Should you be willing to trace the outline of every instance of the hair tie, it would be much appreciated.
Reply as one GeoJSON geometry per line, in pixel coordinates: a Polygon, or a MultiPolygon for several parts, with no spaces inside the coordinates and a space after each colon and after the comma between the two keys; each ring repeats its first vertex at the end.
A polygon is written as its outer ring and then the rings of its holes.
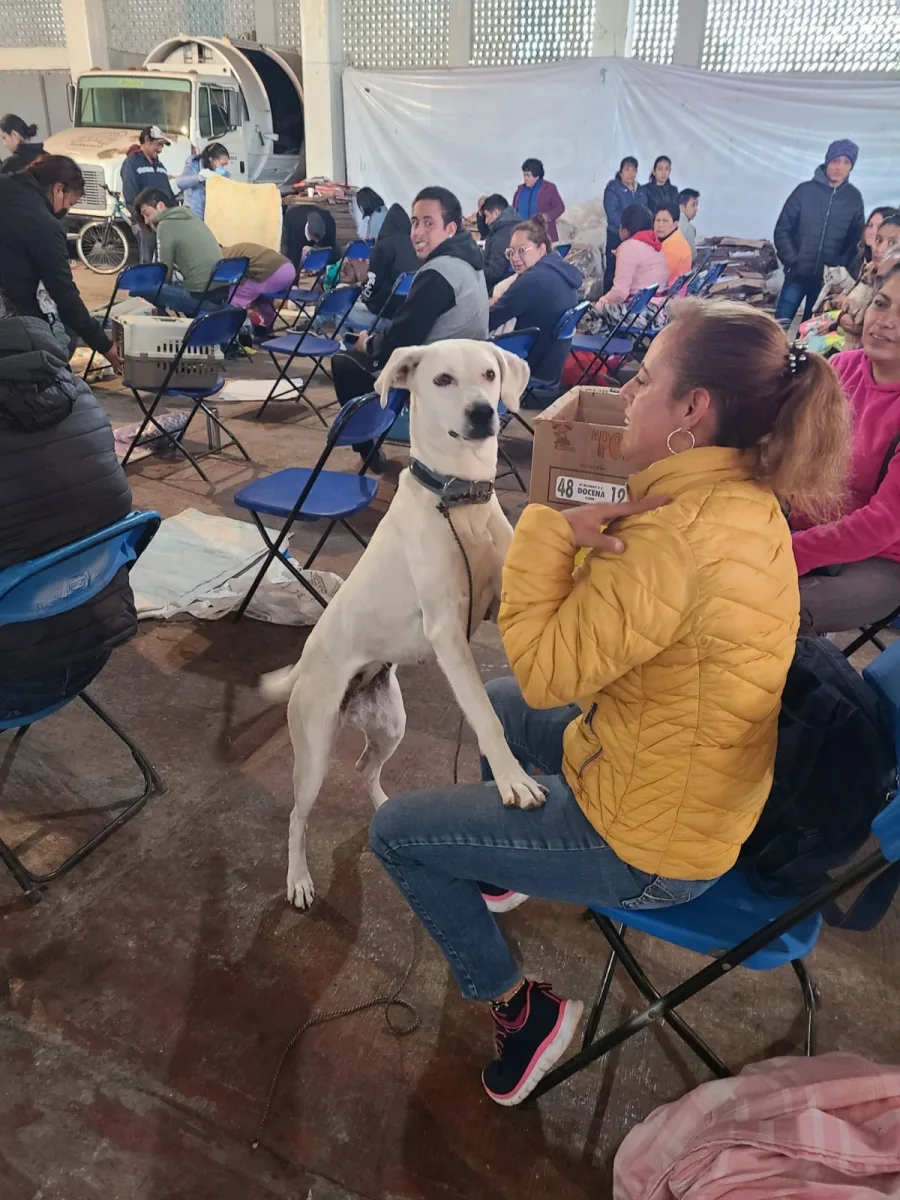
{"type": "Polygon", "coordinates": [[[804,371],[809,361],[807,353],[805,349],[799,342],[794,342],[789,349],[788,358],[789,371],[792,378],[795,378],[804,371]]]}

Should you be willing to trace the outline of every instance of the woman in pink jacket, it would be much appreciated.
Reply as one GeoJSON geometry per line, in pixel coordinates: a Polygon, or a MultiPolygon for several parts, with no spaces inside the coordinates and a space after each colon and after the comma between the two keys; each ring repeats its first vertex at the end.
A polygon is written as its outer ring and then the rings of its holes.
{"type": "Polygon", "coordinates": [[[864,317],[861,349],[836,355],[829,361],[839,376],[854,415],[854,441],[846,512],[838,521],[798,530],[793,536],[794,553],[801,580],[801,632],[820,634],[857,629],[887,616],[900,605],[900,359],[900,266],[896,266],[882,281],[864,317]]]}
{"type": "MultiPolygon", "coordinates": [[[[615,252],[616,262],[612,287],[595,302],[594,308],[599,317],[588,322],[592,331],[598,328],[615,326],[624,313],[625,306],[635,293],[644,288],[656,285],[659,293],[664,292],[668,285],[669,269],[660,241],[653,229],[653,219],[648,209],[640,204],[626,206],[622,213],[620,231],[621,243],[615,252]]],[[[644,322],[638,320],[635,328],[644,322]]]]}

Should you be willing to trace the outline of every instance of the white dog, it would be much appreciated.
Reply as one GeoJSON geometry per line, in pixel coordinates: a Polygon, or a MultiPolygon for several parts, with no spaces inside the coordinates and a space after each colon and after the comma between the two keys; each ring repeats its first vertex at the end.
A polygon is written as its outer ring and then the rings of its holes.
{"type": "Polygon", "coordinates": [[[515,411],[530,374],[524,361],[488,343],[458,340],[395,350],[376,383],[384,406],[391,387],[409,388],[411,467],[402,472],[395,498],[361,558],[312,631],[297,665],[263,677],[262,693],[271,700],[289,699],[288,721],[294,752],[294,806],[290,820],[287,895],[296,908],[307,909],[315,896],[306,856],[306,823],[327,772],[334,740],[342,722],[364,730],[367,743],[357,765],[376,808],[387,799],[380,782],[382,768],[403,739],[406,717],[395,667],[436,657],[492,771],[504,804],[528,808],[543,803],[544,791],[516,762],[487,696],[469,646],[466,624],[471,606],[471,634],[500,595],[502,569],[512,532],[492,488],[497,464],[498,402],[515,411]],[[454,532],[464,548],[471,572],[471,598],[465,562],[454,532]]]}

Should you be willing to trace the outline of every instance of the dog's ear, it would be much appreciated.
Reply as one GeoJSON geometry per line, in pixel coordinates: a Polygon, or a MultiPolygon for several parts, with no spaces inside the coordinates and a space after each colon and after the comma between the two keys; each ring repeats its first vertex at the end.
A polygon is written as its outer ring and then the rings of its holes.
{"type": "Polygon", "coordinates": [[[412,376],[422,357],[426,348],[425,346],[414,346],[395,349],[373,385],[381,398],[381,406],[386,408],[390,390],[394,388],[409,388],[412,376]]]}
{"type": "Polygon", "coordinates": [[[518,412],[520,400],[530,377],[530,368],[525,360],[502,349],[494,344],[486,343],[496,358],[501,380],[500,398],[509,411],[518,412]]]}

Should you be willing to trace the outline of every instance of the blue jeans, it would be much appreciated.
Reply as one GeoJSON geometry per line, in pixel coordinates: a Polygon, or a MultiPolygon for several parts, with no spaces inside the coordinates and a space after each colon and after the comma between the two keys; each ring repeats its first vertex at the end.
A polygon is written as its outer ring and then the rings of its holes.
{"type": "MultiPolygon", "coordinates": [[[[192,316],[196,315],[204,295],[203,291],[193,292],[176,283],[167,283],[162,285],[157,297],[156,290],[134,291],[130,293],[171,312],[192,316]]],[[[204,305],[204,311],[212,311],[224,304],[227,298],[227,291],[219,288],[208,291],[204,305]]]]}
{"type": "Polygon", "coordinates": [[[594,907],[657,908],[685,902],[705,892],[715,881],[676,881],[641,871],[620,860],[586,818],[561,773],[564,729],[581,714],[577,706],[541,711],[528,708],[514,679],[508,677],[490,682],[487,690],[513,753],[526,770],[541,770],[548,793],[545,806],[530,811],[504,807],[492,782],[416,792],[387,801],[375,814],[369,833],[372,848],[444,955],[464,996],[490,1002],[510,990],[522,976],[495,920],[481,897],[478,880],[541,898],[594,907]]]}
{"type": "Polygon", "coordinates": [[[801,303],[805,301],[803,320],[808,320],[812,315],[814,303],[822,287],[822,278],[814,279],[807,279],[799,277],[791,277],[786,279],[778,298],[775,313],[775,319],[786,325],[790,325],[801,303]]]}

